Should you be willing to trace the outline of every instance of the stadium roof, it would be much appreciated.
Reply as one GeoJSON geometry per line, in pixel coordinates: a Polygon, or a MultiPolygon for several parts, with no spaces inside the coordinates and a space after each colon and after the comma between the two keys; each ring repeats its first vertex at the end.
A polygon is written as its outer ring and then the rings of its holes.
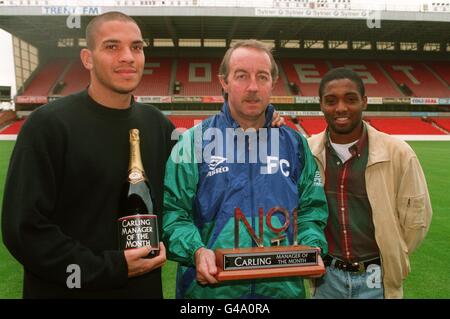
{"type": "MultiPolygon", "coordinates": [[[[143,38],[151,39],[167,38],[176,41],[180,39],[226,39],[226,40],[251,38],[281,41],[302,39],[303,40],[342,40],[365,41],[404,41],[450,43],[450,23],[446,22],[380,20],[380,28],[369,27],[367,20],[310,18],[240,17],[182,16],[134,16],[143,30],[143,38]]],[[[81,28],[67,28],[67,16],[0,16],[0,28],[1,28],[37,47],[47,46],[61,38],[84,38],[84,27],[92,17],[85,16],[81,17],[81,28]]]]}

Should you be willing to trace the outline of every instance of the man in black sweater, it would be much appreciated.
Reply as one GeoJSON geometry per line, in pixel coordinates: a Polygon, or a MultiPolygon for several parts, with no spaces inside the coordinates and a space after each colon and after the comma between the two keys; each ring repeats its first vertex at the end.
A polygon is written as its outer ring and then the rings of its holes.
{"type": "Polygon", "coordinates": [[[140,129],[142,161],[152,187],[157,214],[161,213],[164,167],[172,146],[171,135],[174,127],[162,113],[154,107],[134,102],[131,92],[137,87],[142,77],[144,65],[143,41],[139,27],[132,18],[117,12],[109,12],[93,19],[86,28],[87,48],[81,51],[81,58],[84,65],[90,72],[91,81],[87,90],[58,100],[42,107],[32,113],[20,132],[11,158],[4,195],[2,218],[3,239],[10,252],[24,267],[23,298],[162,298],[162,288],[160,267],[165,263],[165,247],[161,244],[160,255],[152,259],[142,258],[150,252],[147,247],[123,251],[117,249],[117,221],[121,188],[126,179],[129,155],[128,131],[133,128],[140,129]],[[74,288],[69,284],[74,265],[80,268],[80,286],[74,288]]]}

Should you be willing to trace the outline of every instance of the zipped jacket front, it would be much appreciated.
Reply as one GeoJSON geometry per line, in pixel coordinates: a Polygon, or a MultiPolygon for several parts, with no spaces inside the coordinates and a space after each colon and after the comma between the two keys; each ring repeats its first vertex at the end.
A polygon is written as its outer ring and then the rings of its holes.
{"type": "MultiPolygon", "coordinates": [[[[163,238],[168,250],[168,258],[180,262],[177,277],[177,298],[304,298],[303,280],[299,277],[291,277],[251,280],[228,281],[217,285],[200,285],[196,280],[194,252],[202,246],[214,250],[218,248],[233,248],[236,244],[235,211],[240,211],[258,236],[261,216],[263,228],[263,246],[271,246],[271,239],[286,235],[279,245],[292,245],[295,237],[301,245],[320,247],[324,254],[328,250],[323,231],[328,217],[327,205],[320,174],[304,137],[289,127],[269,128],[274,109],[270,104],[266,112],[266,125],[260,129],[243,131],[230,115],[229,106],[225,103],[221,112],[184,133],[173,150],[166,167],[163,222],[163,238]],[[270,229],[282,229],[289,214],[289,226],[286,231],[278,234],[270,229]],[[297,215],[298,234],[294,237],[293,216],[296,209],[297,215]]],[[[238,247],[252,247],[256,245],[244,224],[240,221],[238,247]]]]}

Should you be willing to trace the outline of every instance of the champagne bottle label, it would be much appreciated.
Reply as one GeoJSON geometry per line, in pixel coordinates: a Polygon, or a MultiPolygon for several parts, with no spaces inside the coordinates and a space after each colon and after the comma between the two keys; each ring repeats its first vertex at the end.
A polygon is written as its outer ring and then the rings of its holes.
{"type": "Polygon", "coordinates": [[[119,244],[121,249],[126,250],[126,249],[139,248],[147,246],[151,246],[153,250],[159,250],[159,241],[158,234],[157,215],[134,215],[123,217],[118,219],[119,235],[119,244]]]}

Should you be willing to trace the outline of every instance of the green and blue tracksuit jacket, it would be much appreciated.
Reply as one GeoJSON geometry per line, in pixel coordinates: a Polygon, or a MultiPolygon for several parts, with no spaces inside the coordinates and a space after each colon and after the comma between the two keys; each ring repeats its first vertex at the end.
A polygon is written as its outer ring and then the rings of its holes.
{"type": "MultiPolygon", "coordinates": [[[[225,103],[220,113],[207,119],[184,133],[174,148],[166,166],[163,220],[163,240],[166,245],[169,259],[179,262],[176,291],[176,298],[301,298],[305,296],[303,281],[301,277],[289,277],[251,280],[226,281],[215,285],[200,285],[196,280],[194,252],[201,247],[212,249],[234,247],[235,229],[235,209],[239,208],[258,236],[259,232],[259,212],[261,208],[265,217],[272,208],[279,207],[288,211],[292,220],[293,211],[297,208],[298,242],[302,245],[320,247],[324,255],[328,249],[323,231],[328,215],[326,199],[317,166],[304,137],[289,127],[270,128],[274,108],[270,104],[266,111],[266,122],[264,127],[242,138],[236,132],[242,131],[236,121],[231,117],[229,106],[225,103]]],[[[239,229],[239,248],[256,246],[248,231],[241,222],[239,229]]],[[[268,228],[264,217],[264,246],[270,246],[270,239],[279,236],[268,228]]],[[[271,223],[274,228],[281,228],[285,222],[283,213],[272,214],[271,223]]],[[[293,245],[293,226],[291,222],[281,245],[293,245]]]]}

